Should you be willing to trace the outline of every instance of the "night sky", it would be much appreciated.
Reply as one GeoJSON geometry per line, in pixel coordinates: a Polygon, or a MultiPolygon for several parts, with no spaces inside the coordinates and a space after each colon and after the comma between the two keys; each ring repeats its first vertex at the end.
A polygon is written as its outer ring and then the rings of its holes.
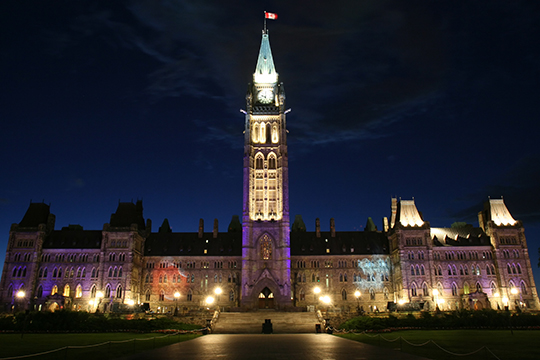
{"type": "Polygon", "coordinates": [[[203,218],[208,232],[217,217],[224,232],[233,214],[242,215],[242,167],[245,94],[255,68],[260,44],[264,10],[279,14],[277,21],[267,21],[275,66],[286,89],[288,113],[291,220],[300,213],[311,232],[318,216],[323,230],[329,230],[329,219],[334,216],[337,230],[362,230],[369,215],[381,230],[383,216],[390,216],[391,196],[413,199],[432,227],[448,227],[456,220],[478,225],[477,216],[488,196],[504,199],[514,218],[523,221],[537,281],[540,238],[540,152],[538,135],[540,128],[540,2],[512,0],[440,1],[367,0],[333,1],[155,1],[10,1],[0,3],[0,263],[4,261],[10,225],[21,220],[31,201],[50,203],[57,229],[76,223],[87,229],[102,229],[120,201],[143,200],[145,218],[152,219],[154,232],[167,217],[174,231],[197,231],[199,218],[203,218]]]}

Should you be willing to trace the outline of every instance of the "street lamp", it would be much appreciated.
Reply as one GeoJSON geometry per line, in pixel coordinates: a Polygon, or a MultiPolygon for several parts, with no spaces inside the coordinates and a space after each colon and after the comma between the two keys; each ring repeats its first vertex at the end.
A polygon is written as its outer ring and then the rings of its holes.
{"type": "Polygon", "coordinates": [[[438,289],[433,289],[432,292],[435,298],[436,307],[436,311],[437,311],[441,310],[439,308],[439,298],[438,300],[439,293],[438,289]]]}
{"type": "MultiPolygon", "coordinates": [[[[314,294],[314,299],[317,299],[318,294],[320,294],[321,290],[319,287],[315,287],[313,290],[314,294]]],[[[315,305],[318,305],[318,301],[317,304],[315,305]]],[[[317,309],[318,308],[314,309],[317,310],[317,309]]],[[[320,301],[320,298],[319,299],[320,301]]]]}
{"type": "Polygon", "coordinates": [[[499,292],[495,292],[493,295],[496,299],[497,305],[497,309],[500,310],[500,306],[499,302],[500,294],[499,292]]]}
{"type": "Polygon", "coordinates": [[[217,309],[219,312],[219,304],[220,296],[222,293],[222,289],[219,287],[218,287],[214,289],[214,292],[216,296],[216,303],[217,309]]]}
{"type": "Polygon", "coordinates": [[[180,293],[178,291],[174,293],[175,303],[175,307],[174,316],[177,316],[178,314],[178,309],[177,305],[179,297],[180,297],[180,293]]]}
{"type": "Polygon", "coordinates": [[[358,290],[356,290],[354,294],[355,297],[357,301],[357,312],[360,313],[359,299],[361,295],[361,292],[358,290]]]}
{"type": "Polygon", "coordinates": [[[515,297],[518,293],[518,291],[516,287],[512,287],[510,293],[515,296],[513,297],[515,298],[514,302],[514,306],[515,310],[517,308],[516,304],[517,300],[516,300],[517,298],[515,297]]]}
{"type": "Polygon", "coordinates": [[[22,305],[24,301],[25,296],[26,294],[24,290],[20,289],[16,294],[17,302],[20,303],[19,306],[20,307],[22,308],[23,306],[22,305]]]}
{"type": "Polygon", "coordinates": [[[213,304],[215,299],[213,298],[215,297],[209,296],[205,299],[205,303],[208,305],[206,306],[209,306],[213,304]]]}
{"type": "Polygon", "coordinates": [[[99,291],[96,293],[96,297],[98,300],[96,302],[96,308],[95,312],[98,312],[99,310],[99,306],[102,300],[102,299],[104,296],[103,292],[99,291]]]}

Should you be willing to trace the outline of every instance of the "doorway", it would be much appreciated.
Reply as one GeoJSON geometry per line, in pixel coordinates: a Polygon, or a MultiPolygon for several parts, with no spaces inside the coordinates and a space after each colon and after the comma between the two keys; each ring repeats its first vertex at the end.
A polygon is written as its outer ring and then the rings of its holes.
{"type": "Polygon", "coordinates": [[[273,309],[274,307],[274,296],[271,290],[267,287],[265,287],[261,292],[259,295],[259,309],[273,309]]]}

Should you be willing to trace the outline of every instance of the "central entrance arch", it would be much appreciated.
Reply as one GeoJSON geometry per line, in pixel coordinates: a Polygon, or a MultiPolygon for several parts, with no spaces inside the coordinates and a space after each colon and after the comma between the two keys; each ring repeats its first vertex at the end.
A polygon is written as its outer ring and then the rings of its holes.
{"type": "Polygon", "coordinates": [[[259,301],[258,304],[259,309],[270,309],[274,308],[274,295],[271,290],[267,287],[265,287],[259,294],[258,299],[259,297],[259,301]]]}

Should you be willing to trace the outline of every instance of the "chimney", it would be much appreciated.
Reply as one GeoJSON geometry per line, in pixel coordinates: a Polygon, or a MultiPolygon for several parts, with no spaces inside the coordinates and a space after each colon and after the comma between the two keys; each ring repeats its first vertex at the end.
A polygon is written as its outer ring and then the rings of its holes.
{"type": "Polygon", "coordinates": [[[331,218],[330,221],[330,227],[331,237],[335,237],[335,222],[334,218],[331,218]]]}
{"type": "Polygon", "coordinates": [[[203,237],[204,229],[204,220],[202,218],[199,220],[199,224],[198,237],[201,238],[203,237]]]}
{"type": "Polygon", "coordinates": [[[480,229],[481,227],[485,232],[485,228],[483,212],[481,210],[478,214],[478,220],[480,229]]]}
{"type": "Polygon", "coordinates": [[[218,218],[214,219],[213,236],[213,238],[217,238],[218,236],[218,219],[216,219],[218,218]]]}
{"type": "Polygon", "coordinates": [[[390,228],[393,228],[395,224],[397,213],[397,198],[391,198],[391,215],[390,228]]]}
{"type": "Polygon", "coordinates": [[[319,238],[320,238],[321,234],[320,233],[320,219],[318,218],[316,218],[316,237],[319,238]]]}

